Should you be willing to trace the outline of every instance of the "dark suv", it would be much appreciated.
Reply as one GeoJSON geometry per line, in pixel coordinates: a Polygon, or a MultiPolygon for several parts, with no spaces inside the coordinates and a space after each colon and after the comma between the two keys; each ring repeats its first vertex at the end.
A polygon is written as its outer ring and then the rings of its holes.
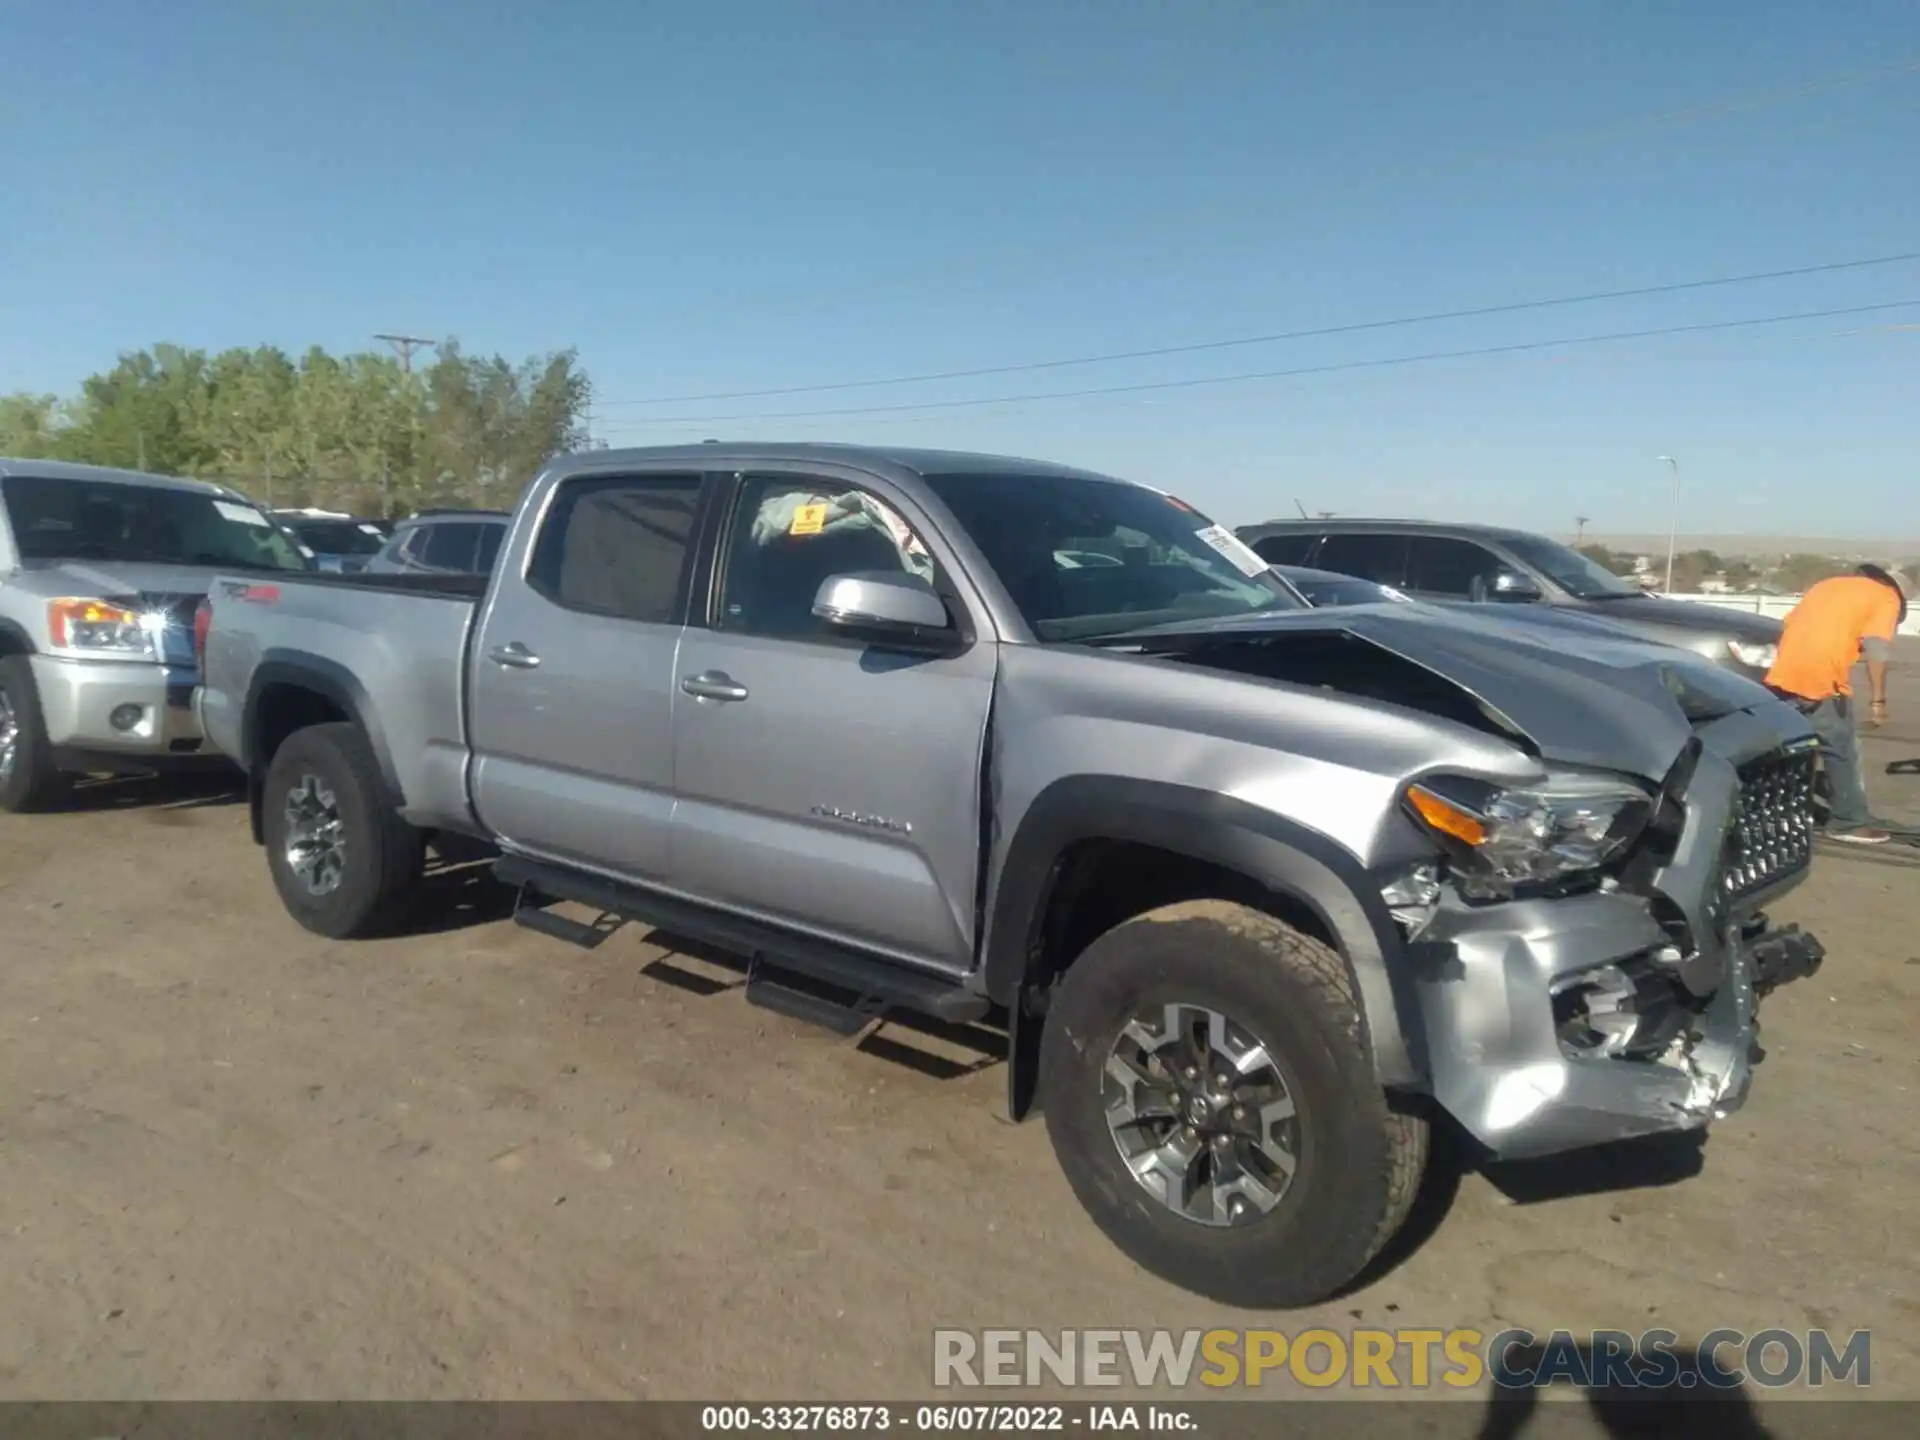
{"type": "Polygon", "coordinates": [[[1312,568],[1356,576],[1389,586],[1413,599],[1442,604],[1532,604],[1585,612],[1650,640],[1682,646],[1749,678],[1760,679],[1772,665],[1782,626],[1779,619],[1650,595],[1570,547],[1537,534],[1490,527],[1401,520],[1277,521],[1238,528],[1238,536],[1269,564],[1312,568]]]}
{"type": "Polygon", "coordinates": [[[398,524],[382,550],[365,565],[368,572],[379,574],[489,574],[511,518],[504,512],[485,510],[431,510],[421,511],[398,524]]]}

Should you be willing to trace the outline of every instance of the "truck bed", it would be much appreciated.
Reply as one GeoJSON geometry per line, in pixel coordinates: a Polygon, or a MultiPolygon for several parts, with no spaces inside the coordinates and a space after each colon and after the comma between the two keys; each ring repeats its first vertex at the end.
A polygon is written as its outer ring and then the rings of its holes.
{"type": "Polygon", "coordinates": [[[485,576],[230,573],[217,574],[210,595],[213,615],[207,643],[201,716],[209,736],[222,752],[250,764],[253,737],[245,732],[272,711],[272,688],[295,671],[308,686],[322,676],[338,709],[368,725],[410,822],[432,829],[457,824],[468,814],[465,780],[466,748],[465,666],[470,633],[488,582],[485,576]]]}

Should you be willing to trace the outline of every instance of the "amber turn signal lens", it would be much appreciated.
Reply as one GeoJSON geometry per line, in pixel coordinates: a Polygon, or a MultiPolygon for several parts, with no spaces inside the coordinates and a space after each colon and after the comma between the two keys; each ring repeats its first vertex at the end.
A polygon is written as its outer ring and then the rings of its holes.
{"type": "Polygon", "coordinates": [[[1485,822],[1464,808],[1425,788],[1416,785],[1409,788],[1408,800],[1418,815],[1436,832],[1450,836],[1474,847],[1481,845],[1488,838],[1488,828],[1485,822]]]}

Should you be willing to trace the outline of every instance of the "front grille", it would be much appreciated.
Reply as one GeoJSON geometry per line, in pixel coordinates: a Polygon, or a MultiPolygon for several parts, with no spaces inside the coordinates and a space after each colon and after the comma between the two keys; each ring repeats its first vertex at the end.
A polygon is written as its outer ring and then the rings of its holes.
{"type": "Polygon", "coordinates": [[[1805,869],[1810,864],[1815,830],[1814,800],[1816,753],[1810,748],[1777,751],[1739,768],[1740,795],[1735,817],[1728,833],[1722,883],[1726,892],[1736,899],[1762,890],[1805,869]]]}
{"type": "Polygon", "coordinates": [[[138,596],[138,606],[146,612],[164,614],[165,625],[161,638],[162,659],[168,664],[180,667],[193,667],[198,664],[194,651],[194,616],[202,595],[148,592],[138,596]]]}

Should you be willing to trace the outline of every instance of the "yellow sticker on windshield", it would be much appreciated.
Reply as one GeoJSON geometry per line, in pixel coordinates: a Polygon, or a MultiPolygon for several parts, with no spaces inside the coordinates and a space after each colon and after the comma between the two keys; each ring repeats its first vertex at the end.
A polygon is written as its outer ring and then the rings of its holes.
{"type": "Polygon", "coordinates": [[[824,503],[803,504],[796,509],[788,534],[795,536],[811,535],[821,533],[824,527],[830,506],[824,503]]]}

